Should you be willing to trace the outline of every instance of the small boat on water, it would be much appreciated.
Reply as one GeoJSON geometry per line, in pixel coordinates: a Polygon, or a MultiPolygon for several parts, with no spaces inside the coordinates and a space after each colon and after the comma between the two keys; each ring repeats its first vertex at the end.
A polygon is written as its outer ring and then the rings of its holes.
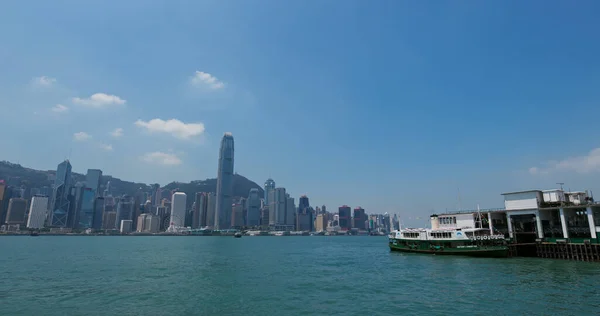
{"type": "Polygon", "coordinates": [[[241,232],[237,232],[234,234],[234,238],[241,238],[242,237],[242,233],[241,232]]]}
{"type": "Polygon", "coordinates": [[[39,236],[39,233],[34,231],[31,231],[30,234],[30,236],[39,236]]]}
{"type": "Polygon", "coordinates": [[[431,215],[432,229],[420,228],[409,228],[392,231],[389,235],[389,247],[391,251],[395,251],[441,255],[458,255],[478,257],[498,257],[496,258],[508,257],[509,249],[503,234],[495,234],[481,224],[464,227],[459,227],[451,216],[445,216],[443,225],[448,227],[440,227],[437,215],[431,215]]]}

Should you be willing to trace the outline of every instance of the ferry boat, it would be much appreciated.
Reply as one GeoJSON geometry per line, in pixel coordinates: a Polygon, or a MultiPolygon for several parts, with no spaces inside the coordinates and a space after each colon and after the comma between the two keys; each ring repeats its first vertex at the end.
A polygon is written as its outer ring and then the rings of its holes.
{"type": "MultiPolygon", "coordinates": [[[[483,228],[481,224],[463,227],[457,224],[456,218],[462,215],[468,215],[466,222],[469,222],[468,216],[477,217],[477,214],[457,214],[444,216],[444,224],[440,225],[439,220],[437,215],[431,215],[432,229],[420,228],[411,228],[395,230],[389,236],[389,247],[391,251],[395,251],[432,254],[437,255],[459,255],[479,257],[498,257],[496,258],[508,257],[509,249],[503,234],[495,234],[487,228],[483,228]]],[[[459,220],[459,222],[465,223],[465,220],[459,220]]],[[[472,223],[477,223],[474,219],[472,223]]]]}

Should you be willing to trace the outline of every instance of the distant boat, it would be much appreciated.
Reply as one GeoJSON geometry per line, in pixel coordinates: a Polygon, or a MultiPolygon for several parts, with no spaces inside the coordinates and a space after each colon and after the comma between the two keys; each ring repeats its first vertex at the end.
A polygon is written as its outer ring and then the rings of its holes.
{"type": "Polygon", "coordinates": [[[37,232],[31,231],[30,234],[30,236],[39,236],[39,233],[37,232]]]}
{"type": "Polygon", "coordinates": [[[239,232],[237,232],[234,234],[234,238],[241,238],[242,236],[243,235],[239,232]]]}

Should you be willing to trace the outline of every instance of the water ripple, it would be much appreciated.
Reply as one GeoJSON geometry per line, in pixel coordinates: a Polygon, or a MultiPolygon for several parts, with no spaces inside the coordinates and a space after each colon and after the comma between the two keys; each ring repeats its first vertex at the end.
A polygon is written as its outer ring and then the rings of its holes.
{"type": "Polygon", "coordinates": [[[0,304],[12,315],[236,315],[413,315],[418,314],[445,315],[454,313],[516,315],[558,315],[595,314],[600,306],[600,275],[598,265],[593,263],[532,259],[481,259],[389,253],[384,237],[245,237],[241,239],[222,237],[79,237],[40,236],[35,238],[21,237],[1,237],[0,242],[0,304]]]}

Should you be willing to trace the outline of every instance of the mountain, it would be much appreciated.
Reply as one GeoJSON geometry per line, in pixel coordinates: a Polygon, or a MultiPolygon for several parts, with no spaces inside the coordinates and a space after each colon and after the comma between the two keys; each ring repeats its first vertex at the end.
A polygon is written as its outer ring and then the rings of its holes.
{"type": "MultiPolygon", "coordinates": [[[[46,187],[51,188],[53,184],[56,171],[52,170],[45,171],[28,168],[6,161],[0,161],[0,179],[3,179],[8,185],[19,186],[23,185],[27,188],[41,188],[46,187]]],[[[191,206],[196,192],[216,192],[216,187],[217,179],[196,180],[188,183],[174,182],[168,184],[162,188],[168,191],[176,189],[187,194],[188,198],[188,206],[191,206]]],[[[151,191],[151,186],[147,184],[127,181],[107,175],[103,175],[101,182],[102,191],[104,189],[108,181],[110,181],[113,194],[123,194],[134,195],[140,188],[145,192],[151,191]]],[[[263,189],[256,183],[238,174],[234,174],[233,183],[234,188],[233,193],[234,197],[247,197],[250,189],[257,188],[262,197],[264,193],[263,189]]],[[[72,177],[75,183],[79,181],[85,181],[85,175],[72,172],[72,177]]]]}

